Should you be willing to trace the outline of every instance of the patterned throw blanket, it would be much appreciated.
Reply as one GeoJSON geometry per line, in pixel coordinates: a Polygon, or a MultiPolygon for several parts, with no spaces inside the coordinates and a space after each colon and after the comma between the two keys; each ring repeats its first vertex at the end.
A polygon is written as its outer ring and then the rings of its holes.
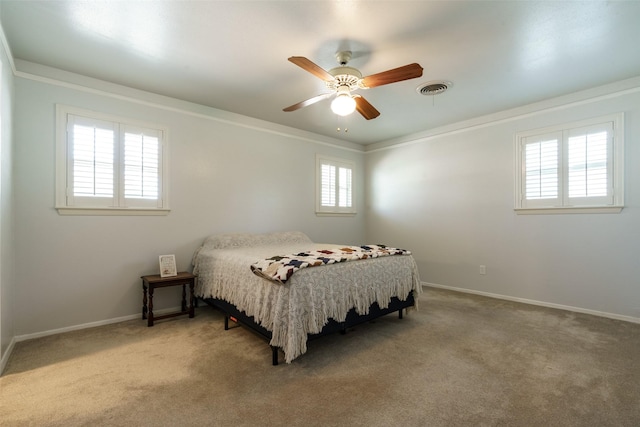
{"type": "Polygon", "coordinates": [[[250,267],[254,274],[279,283],[285,283],[291,276],[295,272],[303,268],[315,266],[319,266],[350,261],[367,259],[393,255],[410,255],[412,252],[402,249],[386,247],[385,245],[365,245],[361,246],[350,246],[332,249],[315,250],[302,252],[296,254],[284,256],[276,256],[254,263],[250,267]]]}

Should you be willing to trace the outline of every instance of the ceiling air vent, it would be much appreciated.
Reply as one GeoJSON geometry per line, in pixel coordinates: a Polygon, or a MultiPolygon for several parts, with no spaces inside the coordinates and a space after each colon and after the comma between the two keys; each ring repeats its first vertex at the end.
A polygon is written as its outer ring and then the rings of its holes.
{"type": "Polygon", "coordinates": [[[445,92],[448,88],[452,86],[452,82],[441,80],[436,81],[431,81],[423,84],[417,87],[416,91],[421,94],[426,96],[427,95],[436,95],[445,92]]]}

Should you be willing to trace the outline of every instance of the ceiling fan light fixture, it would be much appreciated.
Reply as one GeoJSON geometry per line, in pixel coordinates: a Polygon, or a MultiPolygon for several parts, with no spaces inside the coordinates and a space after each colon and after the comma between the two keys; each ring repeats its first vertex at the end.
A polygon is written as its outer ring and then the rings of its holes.
{"type": "Polygon", "coordinates": [[[356,108],[356,101],[348,94],[340,94],[331,102],[331,108],[334,113],[341,116],[346,116],[354,112],[356,108]]]}
{"type": "Polygon", "coordinates": [[[338,87],[338,93],[336,97],[331,104],[331,108],[334,113],[341,116],[346,116],[354,112],[356,108],[356,101],[351,95],[349,88],[345,85],[338,87]]]}

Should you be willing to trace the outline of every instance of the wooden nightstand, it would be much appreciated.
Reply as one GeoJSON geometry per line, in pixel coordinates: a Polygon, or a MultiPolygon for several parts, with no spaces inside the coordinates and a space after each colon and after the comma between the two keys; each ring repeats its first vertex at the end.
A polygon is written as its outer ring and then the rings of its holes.
{"type": "Polygon", "coordinates": [[[188,314],[189,318],[193,318],[195,314],[194,307],[194,289],[196,276],[187,272],[179,272],[177,276],[167,277],[162,277],[159,275],[153,275],[141,276],[143,291],[143,296],[142,319],[148,319],[148,327],[153,326],[155,320],[158,320],[188,314]],[[159,316],[154,316],[153,311],[153,300],[154,290],[157,288],[182,285],[182,297],[181,312],[166,314],[159,316]],[[189,286],[189,305],[187,308],[186,295],[186,286],[189,286]],[[148,293],[148,307],[147,304],[147,291],[148,293]]]}

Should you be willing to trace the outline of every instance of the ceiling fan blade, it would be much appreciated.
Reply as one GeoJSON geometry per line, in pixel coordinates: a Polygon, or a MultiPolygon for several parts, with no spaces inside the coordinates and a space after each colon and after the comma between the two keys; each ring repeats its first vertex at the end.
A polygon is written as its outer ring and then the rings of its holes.
{"type": "Polygon", "coordinates": [[[332,93],[327,93],[319,95],[316,96],[306,100],[290,106],[283,109],[283,111],[288,112],[294,111],[301,108],[308,106],[334,95],[333,91],[332,93]]]}
{"type": "Polygon", "coordinates": [[[414,78],[421,77],[423,73],[423,69],[418,63],[415,63],[368,76],[363,78],[362,81],[365,86],[369,88],[375,87],[414,78]]]}
{"type": "Polygon", "coordinates": [[[319,78],[325,81],[330,81],[334,80],[334,76],[329,73],[325,70],[305,57],[291,56],[288,60],[298,66],[319,78]]]}
{"type": "Polygon", "coordinates": [[[379,116],[380,112],[374,107],[364,98],[358,95],[353,97],[356,102],[356,109],[365,119],[370,120],[375,118],[379,116]]]}

